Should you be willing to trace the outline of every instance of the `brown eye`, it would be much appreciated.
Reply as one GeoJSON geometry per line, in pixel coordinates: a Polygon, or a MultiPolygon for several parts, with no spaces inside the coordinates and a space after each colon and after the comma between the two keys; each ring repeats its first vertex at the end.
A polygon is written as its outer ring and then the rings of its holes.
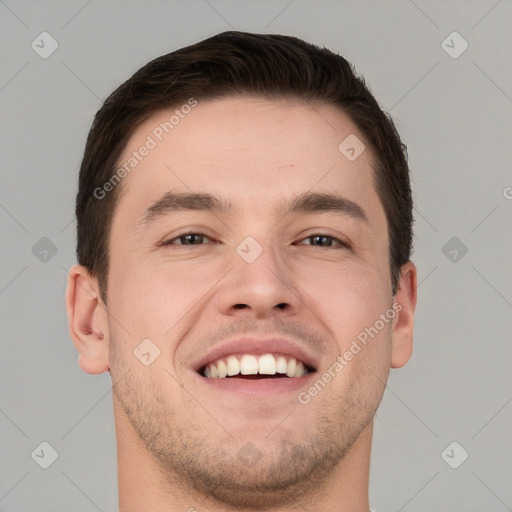
{"type": "Polygon", "coordinates": [[[313,234],[303,240],[309,240],[312,242],[305,244],[302,241],[298,244],[305,245],[312,245],[320,247],[348,247],[348,244],[339,239],[335,237],[323,234],[313,234]]]}
{"type": "Polygon", "coordinates": [[[163,245],[203,245],[204,239],[211,241],[207,236],[201,233],[197,233],[186,233],[182,234],[177,237],[167,240],[161,244],[163,245]]]}

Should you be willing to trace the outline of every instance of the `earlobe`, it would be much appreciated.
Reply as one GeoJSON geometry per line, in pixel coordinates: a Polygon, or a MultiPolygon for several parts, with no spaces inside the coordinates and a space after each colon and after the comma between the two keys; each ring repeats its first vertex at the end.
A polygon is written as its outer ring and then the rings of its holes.
{"type": "Polygon", "coordinates": [[[92,374],[99,374],[109,370],[108,345],[109,341],[108,316],[106,309],[100,297],[97,279],[91,276],[86,268],[80,265],[76,265],[69,271],[66,294],[66,306],[69,331],[74,344],[79,353],[79,365],[84,372],[92,374]]]}
{"type": "Polygon", "coordinates": [[[414,316],[417,298],[417,273],[415,265],[409,261],[402,268],[395,298],[395,303],[394,310],[398,312],[395,317],[393,322],[391,368],[401,368],[408,362],[412,354],[413,342],[413,336],[414,316]]]}

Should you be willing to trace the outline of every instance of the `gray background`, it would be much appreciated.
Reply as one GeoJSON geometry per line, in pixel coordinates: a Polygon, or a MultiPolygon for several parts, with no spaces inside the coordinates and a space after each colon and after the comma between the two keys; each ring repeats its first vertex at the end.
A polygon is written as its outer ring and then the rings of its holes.
{"type": "Polygon", "coordinates": [[[391,112],[408,147],[416,202],[415,249],[413,259],[420,272],[413,358],[403,370],[392,370],[385,396],[377,414],[370,481],[370,503],[377,512],[512,511],[512,380],[511,363],[512,262],[512,2],[491,0],[450,2],[417,0],[339,2],[291,0],[257,2],[218,0],[123,2],[122,1],[0,1],[1,58],[0,98],[1,118],[0,155],[2,185],[0,192],[1,257],[0,292],[1,325],[0,428],[0,511],[115,511],[117,506],[116,451],[109,375],[85,375],[77,365],[78,355],[68,335],[64,303],[66,272],[74,263],[75,224],[73,218],[78,169],[91,119],[107,95],[149,59],[228,29],[296,35],[339,52],[357,65],[384,109],[391,112]],[[58,42],[58,49],[44,60],[30,45],[45,30],[58,42]],[[45,440],[58,452],[58,459],[46,470],[38,464],[51,453],[38,445],[45,440]],[[444,39],[456,30],[470,46],[458,57],[449,56],[463,49],[460,37],[444,39]]]}

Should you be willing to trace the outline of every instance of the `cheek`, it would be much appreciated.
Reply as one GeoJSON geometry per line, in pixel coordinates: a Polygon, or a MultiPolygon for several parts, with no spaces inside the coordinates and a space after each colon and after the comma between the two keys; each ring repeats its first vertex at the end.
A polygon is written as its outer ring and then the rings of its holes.
{"type": "Polygon", "coordinates": [[[138,336],[161,339],[182,319],[186,322],[187,314],[200,307],[201,299],[206,299],[208,292],[226,271],[225,266],[213,265],[206,262],[189,260],[169,262],[152,262],[150,258],[143,264],[139,261],[124,261],[124,270],[118,269],[112,273],[111,280],[113,292],[112,297],[112,311],[125,323],[128,330],[138,336]]]}
{"type": "Polygon", "coordinates": [[[338,362],[343,368],[337,365],[333,372],[344,376],[337,380],[340,386],[345,386],[347,382],[364,379],[372,383],[371,389],[380,389],[380,382],[385,380],[390,363],[391,349],[391,329],[394,313],[388,288],[383,282],[378,269],[348,266],[335,272],[319,272],[308,278],[304,275],[300,282],[304,292],[305,302],[324,323],[337,343],[337,355],[341,358],[328,362],[328,367],[338,362]]]}
{"type": "Polygon", "coordinates": [[[316,263],[316,268],[304,269],[300,272],[296,268],[295,280],[300,294],[317,315],[325,321],[339,341],[342,347],[366,328],[372,326],[390,306],[390,296],[380,274],[379,269],[371,266],[346,263],[335,266],[331,264],[320,265],[316,263]]]}
{"type": "MultiPolygon", "coordinates": [[[[200,303],[210,300],[213,292],[223,286],[222,279],[230,266],[221,258],[216,261],[202,258],[166,262],[156,257],[141,261],[140,256],[127,253],[112,270],[109,279],[109,311],[136,339],[153,338],[157,339],[166,336],[181,321],[187,324],[188,315],[203,309],[200,303]]],[[[309,256],[302,258],[290,258],[284,266],[278,269],[283,282],[297,293],[297,308],[302,308],[301,301],[316,313],[317,317],[322,319],[340,344],[340,350],[362,331],[373,324],[388,307],[388,291],[378,266],[351,257],[335,262],[309,256]]]]}

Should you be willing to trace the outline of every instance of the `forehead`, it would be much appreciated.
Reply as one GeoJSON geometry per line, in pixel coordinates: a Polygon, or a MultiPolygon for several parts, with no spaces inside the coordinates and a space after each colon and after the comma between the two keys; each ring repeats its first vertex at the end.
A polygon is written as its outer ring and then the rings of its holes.
{"type": "Polygon", "coordinates": [[[271,203],[281,201],[283,195],[291,197],[309,191],[328,193],[336,191],[358,203],[363,203],[370,216],[384,214],[373,186],[372,154],[362,135],[350,118],[340,109],[324,103],[309,103],[238,96],[219,99],[185,103],[155,114],[139,126],[129,141],[119,161],[119,166],[125,165],[127,172],[121,183],[122,191],[117,211],[128,210],[134,214],[142,214],[150,204],[167,191],[180,192],[211,193],[227,199],[238,210],[266,213],[271,203]],[[347,143],[351,152],[365,150],[355,159],[347,158],[347,143]]]}

